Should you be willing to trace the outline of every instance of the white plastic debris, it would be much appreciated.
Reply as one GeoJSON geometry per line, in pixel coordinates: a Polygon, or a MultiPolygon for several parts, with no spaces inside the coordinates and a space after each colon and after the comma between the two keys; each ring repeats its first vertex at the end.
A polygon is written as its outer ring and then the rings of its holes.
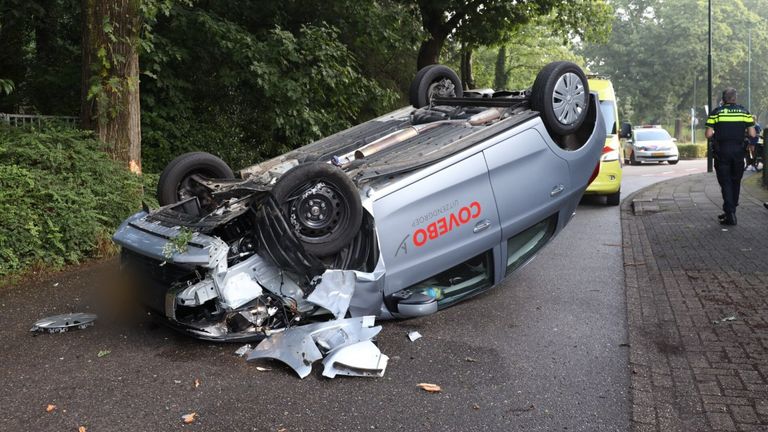
{"type": "Polygon", "coordinates": [[[715,320],[714,319],[713,324],[717,324],[726,322],[735,321],[737,316],[733,315],[732,316],[728,316],[723,318],[719,320],[715,320]]]}
{"type": "Polygon", "coordinates": [[[411,342],[413,342],[421,338],[423,336],[417,331],[413,331],[409,333],[408,332],[408,337],[411,342]]]}
{"type": "Polygon", "coordinates": [[[73,328],[83,329],[94,324],[94,322],[97,318],[97,315],[88,313],[69,313],[42,318],[34,323],[30,331],[47,331],[51,333],[57,333],[64,332],[73,328]]]}
{"type": "Polygon", "coordinates": [[[245,344],[239,348],[235,351],[235,355],[241,357],[245,355],[250,352],[252,348],[250,344],[245,344]]]}

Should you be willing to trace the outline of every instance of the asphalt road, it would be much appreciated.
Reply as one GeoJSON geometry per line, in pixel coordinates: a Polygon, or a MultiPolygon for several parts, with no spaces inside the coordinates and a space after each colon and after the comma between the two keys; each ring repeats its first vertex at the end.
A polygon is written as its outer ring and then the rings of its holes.
{"type": "MultiPolygon", "coordinates": [[[[392,358],[385,376],[379,379],[339,378],[331,380],[320,377],[320,365],[303,381],[281,363],[248,363],[232,354],[239,346],[200,342],[154,325],[144,317],[133,320],[117,319],[114,309],[123,310],[112,291],[114,263],[103,263],[0,290],[0,338],[5,346],[0,353],[0,379],[4,390],[0,396],[0,430],[73,431],[84,425],[88,431],[202,430],[309,431],[400,430],[520,431],[545,430],[593,431],[628,430],[629,420],[626,319],[618,207],[606,207],[599,199],[587,199],[580,206],[570,226],[533,261],[496,289],[474,299],[425,318],[385,323],[377,345],[392,358]],[[94,327],[65,333],[33,335],[27,331],[35,319],[58,313],[95,310],[102,316],[94,327]],[[441,385],[443,392],[429,395],[415,386],[422,381],[441,385]],[[197,412],[195,423],[184,425],[180,416],[197,412]],[[425,336],[413,343],[405,335],[415,329],[425,336]],[[50,412],[45,411],[48,404],[57,406],[50,412]]],[[[677,165],[625,167],[624,195],[653,182],[702,169],[704,161],[684,162],[677,165]]]]}

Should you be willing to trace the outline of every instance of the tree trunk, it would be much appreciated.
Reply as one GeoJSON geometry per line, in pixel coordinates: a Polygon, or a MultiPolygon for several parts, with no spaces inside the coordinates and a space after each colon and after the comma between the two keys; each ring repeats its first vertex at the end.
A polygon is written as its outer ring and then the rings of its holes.
{"type": "Polygon", "coordinates": [[[81,121],[84,127],[89,127],[96,132],[100,140],[108,144],[108,151],[115,160],[122,161],[132,172],[141,173],[141,148],[138,51],[141,23],[140,0],[82,0],[83,24],[83,47],[81,113],[81,121]]]}
{"type": "Polygon", "coordinates": [[[462,50],[461,57],[461,79],[463,84],[464,90],[472,89],[476,87],[473,75],[472,63],[473,49],[465,46],[462,50]]]}
{"type": "Polygon", "coordinates": [[[439,57],[446,37],[434,37],[434,36],[429,39],[422,42],[419,51],[417,61],[417,70],[419,70],[426,66],[433,64],[437,64],[439,61],[439,57]]]}
{"type": "Polygon", "coordinates": [[[498,51],[495,67],[494,86],[494,90],[503,90],[507,88],[508,82],[508,73],[506,65],[507,59],[506,46],[502,45],[498,51]]]}

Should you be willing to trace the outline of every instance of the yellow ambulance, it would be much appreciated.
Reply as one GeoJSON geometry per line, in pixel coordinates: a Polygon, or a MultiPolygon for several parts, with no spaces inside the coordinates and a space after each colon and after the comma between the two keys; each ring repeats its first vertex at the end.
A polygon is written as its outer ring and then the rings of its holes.
{"type": "Polygon", "coordinates": [[[620,194],[622,174],[622,168],[620,160],[621,145],[619,139],[619,120],[616,99],[614,89],[610,80],[604,77],[589,75],[588,80],[590,91],[597,92],[600,104],[601,111],[606,127],[606,140],[601,157],[599,174],[587,188],[585,194],[605,195],[607,204],[614,206],[620,204],[620,194]]]}

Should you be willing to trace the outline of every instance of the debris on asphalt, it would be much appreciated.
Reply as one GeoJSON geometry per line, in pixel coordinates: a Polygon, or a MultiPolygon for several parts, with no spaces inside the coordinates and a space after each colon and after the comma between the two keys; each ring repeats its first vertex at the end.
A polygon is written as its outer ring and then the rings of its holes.
{"type": "Polygon", "coordinates": [[[411,342],[413,342],[417,340],[423,336],[417,331],[413,331],[409,333],[408,332],[408,337],[411,342]]]}
{"type": "Polygon", "coordinates": [[[101,350],[97,353],[97,357],[100,358],[104,357],[110,354],[111,352],[111,350],[101,350]]]}
{"type": "Polygon", "coordinates": [[[337,375],[360,376],[382,376],[388,360],[371,341],[381,330],[381,326],[374,326],[375,316],[364,316],[355,318],[339,319],[287,328],[283,331],[271,334],[248,353],[246,360],[271,359],[279,360],[290,367],[303,379],[311,373],[313,363],[327,356],[323,362],[325,370],[323,375],[331,378],[337,375]]]}
{"type": "Polygon", "coordinates": [[[324,367],[323,376],[333,378],[338,375],[365,377],[382,377],[384,373],[389,360],[388,356],[382,354],[373,342],[369,340],[364,340],[359,342],[341,346],[330,351],[325,358],[322,363],[324,367]]]}
{"type": "Polygon", "coordinates": [[[725,322],[735,321],[737,316],[733,315],[732,316],[728,316],[723,318],[719,320],[715,320],[711,323],[716,324],[717,324],[725,322]]]}
{"type": "Polygon", "coordinates": [[[234,354],[240,357],[244,356],[252,350],[252,348],[250,344],[245,344],[236,350],[234,354]]]}
{"type": "Polygon", "coordinates": [[[97,318],[96,314],[84,313],[69,313],[43,318],[35,322],[30,330],[31,332],[42,331],[47,331],[50,333],[57,333],[64,332],[73,328],[83,329],[92,325],[97,318]]]}
{"type": "Polygon", "coordinates": [[[195,389],[199,387],[201,385],[201,381],[197,378],[194,379],[194,384],[193,384],[195,389]]]}
{"type": "Polygon", "coordinates": [[[477,360],[471,357],[467,357],[466,356],[465,361],[470,362],[477,362],[477,360]]]}
{"type": "Polygon", "coordinates": [[[78,432],[87,432],[87,428],[85,426],[81,426],[78,428],[78,432]]]}
{"type": "Polygon", "coordinates": [[[472,409],[477,410],[481,409],[480,408],[479,404],[476,403],[472,405],[472,409]]]}
{"type": "Polygon", "coordinates": [[[182,419],[185,424],[190,424],[194,422],[198,416],[199,415],[195,412],[191,412],[193,413],[186,414],[182,416],[182,419]]]}
{"type": "Polygon", "coordinates": [[[57,287],[59,284],[59,282],[57,282],[53,284],[53,287],[57,287]]]}
{"type": "Polygon", "coordinates": [[[433,393],[437,393],[442,391],[442,389],[439,385],[430,383],[418,383],[417,386],[427,392],[433,393]]]}
{"type": "Polygon", "coordinates": [[[52,404],[48,404],[46,408],[46,412],[50,413],[50,412],[54,411],[57,407],[56,405],[52,404]]]}
{"type": "Polygon", "coordinates": [[[269,371],[272,369],[268,368],[259,366],[256,367],[257,370],[262,372],[265,371],[269,371]]]}

